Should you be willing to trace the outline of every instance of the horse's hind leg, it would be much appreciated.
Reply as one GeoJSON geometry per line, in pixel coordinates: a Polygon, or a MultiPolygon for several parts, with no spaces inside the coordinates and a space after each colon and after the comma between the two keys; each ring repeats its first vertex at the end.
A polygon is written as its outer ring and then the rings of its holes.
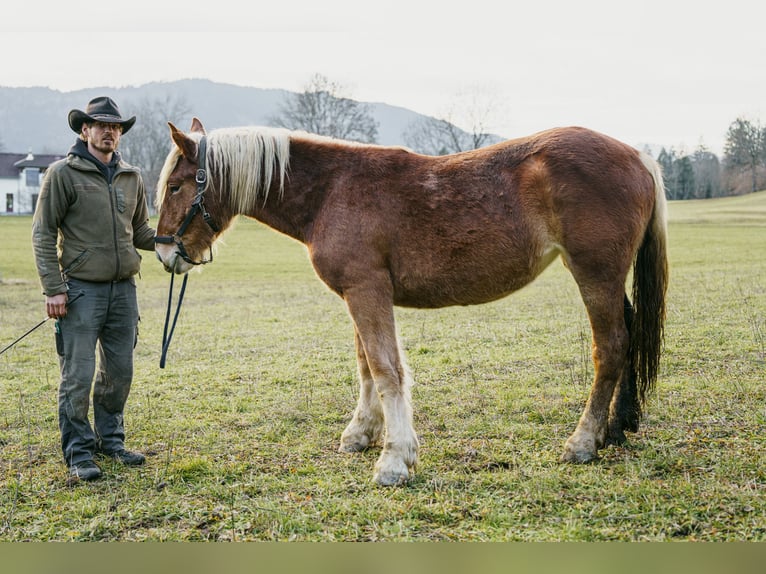
{"type": "MultiPolygon", "coordinates": [[[[410,471],[417,464],[418,441],[413,426],[410,392],[411,379],[398,345],[395,329],[393,308],[390,293],[382,293],[375,288],[363,289],[349,289],[344,294],[348,308],[355,325],[368,368],[373,380],[384,418],[385,430],[383,449],[374,469],[374,481],[385,486],[403,484],[410,479],[410,471]]],[[[364,424],[354,426],[354,420],[344,435],[349,442],[359,428],[364,428],[364,424]]]]}
{"type": "MultiPolygon", "coordinates": [[[[625,431],[638,432],[641,411],[641,407],[636,379],[636,373],[631,354],[629,353],[621,376],[614,394],[610,409],[606,444],[620,445],[626,442],[625,431]]],[[[624,300],[624,319],[627,330],[630,334],[634,311],[633,307],[626,294],[624,300]]]]}
{"type": "Polygon", "coordinates": [[[360,376],[360,389],[358,402],[351,421],[342,434],[339,451],[349,453],[362,451],[379,442],[382,437],[384,426],[384,416],[382,407],[376,391],[374,382],[363,346],[357,330],[355,328],[355,343],[359,376],[360,376]]]}
{"type": "MultiPolygon", "coordinates": [[[[626,364],[629,344],[628,333],[625,322],[623,304],[624,291],[623,282],[617,281],[584,284],[578,280],[578,284],[588,312],[593,335],[593,359],[595,370],[594,382],[587,402],[576,429],[566,442],[561,459],[565,462],[588,462],[596,458],[598,450],[606,444],[610,406],[612,402],[615,389],[621,377],[626,364]]],[[[578,274],[573,270],[576,280],[578,274]]]]}

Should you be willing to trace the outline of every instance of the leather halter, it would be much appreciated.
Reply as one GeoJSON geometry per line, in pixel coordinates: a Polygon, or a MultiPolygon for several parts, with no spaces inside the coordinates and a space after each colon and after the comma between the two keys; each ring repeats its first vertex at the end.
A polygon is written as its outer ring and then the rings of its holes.
{"type": "Polygon", "coordinates": [[[218,226],[213,222],[212,218],[205,208],[204,203],[204,192],[206,188],[207,181],[206,160],[206,138],[204,135],[199,143],[198,154],[198,168],[195,175],[195,179],[197,186],[197,191],[194,199],[185,218],[177,232],[171,236],[155,236],[155,243],[160,244],[169,244],[173,243],[176,245],[178,254],[183,260],[192,265],[201,265],[213,261],[212,245],[210,251],[210,258],[206,260],[196,261],[192,260],[188,254],[183,244],[181,237],[197,213],[201,213],[204,220],[215,233],[219,231],[218,226]]]}

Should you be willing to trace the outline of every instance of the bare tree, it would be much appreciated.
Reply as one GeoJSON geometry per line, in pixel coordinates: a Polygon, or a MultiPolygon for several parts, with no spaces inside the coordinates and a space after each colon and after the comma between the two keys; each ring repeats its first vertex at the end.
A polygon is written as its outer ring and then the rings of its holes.
{"type": "Polygon", "coordinates": [[[120,151],[128,162],[141,168],[142,174],[147,191],[149,208],[153,209],[156,184],[163,164],[172,144],[167,123],[169,121],[179,125],[183,124],[190,114],[190,106],[182,96],[167,96],[153,99],[145,98],[132,108],[131,115],[137,115],[137,120],[133,128],[120,142],[120,151]]]}
{"type": "Polygon", "coordinates": [[[696,189],[695,198],[709,198],[721,196],[721,175],[720,162],[717,156],[708,150],[704,145],[700,144],[693,154],[692,160],[694,171],[696,189]]]}
{"type": "Polygon", "coordinates": [[[378,135],[378,124],[372,115],[371,106],[351,99],[346,94],[346,88],[320,74],[315,74],[304,88],[303,92],[290,95],[280,107],[278,114],[270,118],[270,122],[276,126],[305,131],[321,135],[367,143],[376,143],[378,135]]]}
{"type": "Polygon", "coordinates": [[[403,135],[405,143],[418,152],[433,155],[442,155],[475,149],[495,143],[501,139],[489,132],[490,121],[498,112],[498,106],[490,91],[474,88],[456,96],[448,111],[439,118],[428,117],[415,121],[409,125],[403,135]],[[465,125],[467,129],[461,129],[458,124],[465,125]]]}
{"type": "MultiPolygon", "coordinates": [[[[727,137],[724,149],[724,162],[727,169],[730,182],[737,181],[737,175],[747,171],[750,176],[750,191],[756,191],[763,180],[759,177],[766,162],[766,128],[761,127],[760,122],[755,123],[740,117],[735,120],[730,126],[727,133],[727,137]]],[[[730,187],[736,187],[736,185],[730,183],[730,187]]]]}

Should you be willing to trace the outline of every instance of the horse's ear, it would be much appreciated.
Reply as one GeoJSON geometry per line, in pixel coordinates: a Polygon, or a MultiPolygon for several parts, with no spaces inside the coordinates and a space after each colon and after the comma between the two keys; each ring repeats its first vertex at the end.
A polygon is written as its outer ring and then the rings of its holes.
{"type": "Polygon", "coordinates": [[[193,132],[198,132],[204,135],[206,132],[201,122],[197,117],[193,117],[190,131],[193,132]]]}
{"type": "Polygon", "coordinates": [[[198,144],[193,139],[189,137],[177,128],[172,122],[168,122],[172,139],[183,155],[188,161],[197,162],[198,144]]]}

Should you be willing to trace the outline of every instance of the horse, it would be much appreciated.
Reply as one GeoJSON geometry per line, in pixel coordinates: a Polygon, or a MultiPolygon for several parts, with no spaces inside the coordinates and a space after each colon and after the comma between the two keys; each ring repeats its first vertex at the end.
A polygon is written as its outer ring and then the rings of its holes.
{"type": "Polygon", "coordinates": [[[592,333],[593,385],[575,429],[565,442],[561,462],[582,463],[596,460],[600,449],[627,441],[625,432],[637,432],[650,391],[655,387],[664,339],[665,303],[668,278],[665,192],[660,167],[650,156],[606,135],[579,127],[556,128],[471,151],[442,156],[425,156],[404,148],[353,143],[298,131],[260,127],[221,128],[207,132],[197,117],[186,134],[168,122],[172,144],[158,180],[156,254],[168,272],[182,274],[212,259],[214,245],[238,214],[254,219],[304,244],[316,275],[344,301],[353,324],[359,383],[358,402],[340,440],[339,451],[351,453],[382,446],[372,477],[382,487],[411,482],[418,461],[419,441],[413,426],[412,377],[399,344],[393,306],[424,308],[480,304],[503,298],[534,280],[553,260],[560,258],[574,277],[586,309],[592,333]],[[633,270],[631,297],[627,292],[628,275],[633,270]]]}

